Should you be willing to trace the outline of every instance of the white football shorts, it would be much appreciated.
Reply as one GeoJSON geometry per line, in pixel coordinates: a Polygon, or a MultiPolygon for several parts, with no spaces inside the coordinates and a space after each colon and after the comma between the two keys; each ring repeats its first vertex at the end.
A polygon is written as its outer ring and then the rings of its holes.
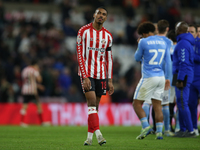
{"type": "Polygon", "coordinates": [[[162,101],[163,94],[165,85],[165,77],[163,76],[158,77],[157,75],[157,77],[143,78],[141,78],[138,84],[135,92],[134,95],[133,99],[141,100],[143,101],[147,101],[153,99],[159,100],[162,101]]]}
{"type": "MultiPolygon", "coordinates": [[[[162,96],[162,100],[161,105],[164,105],[169,104],[169,100],[170,90],[164,90],[164,92],[162,96]]],[[[151,99],[147,100],[146,99],[145,103],[152,104],[152,103],[151,99]]]]}

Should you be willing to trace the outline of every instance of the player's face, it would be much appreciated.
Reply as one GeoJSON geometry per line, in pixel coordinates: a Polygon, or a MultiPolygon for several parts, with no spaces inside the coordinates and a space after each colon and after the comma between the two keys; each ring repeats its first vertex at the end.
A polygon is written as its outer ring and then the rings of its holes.
{"type": "Polygon", "coordinates": [[[200,39],[200,27],[198,27],[197,30],[197,35],[200,39]]]}
{"type": "Polygon", "coordinates": [[[194,36],[192,37],[196,38],[197,34],[195,27],[188,27],[188,32],[189,32],[194,36]]]}
{"type": "Polygon", "coordinates": [[[98,8],[93,16],[94,18],[96,23],[101,24],[102,24],[106,21],[107,17],[107,11],[103,9],[100,8],[99,10],[98,8]]]}

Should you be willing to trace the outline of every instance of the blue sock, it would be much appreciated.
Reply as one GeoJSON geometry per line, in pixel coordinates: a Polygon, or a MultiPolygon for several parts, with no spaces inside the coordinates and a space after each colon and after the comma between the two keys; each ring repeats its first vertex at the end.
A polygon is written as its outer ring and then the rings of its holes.
{"type": "Polygon", "coordinates": [[[170,119],[169,106],[163,106],[162,108],[164,123],[165,131],[168,131],[170,128],[169,129],[170,125],[170,119]]]}
{"type": "Polygon", "coordinates": [[[161,132],[162,132],[163,124],[162,122],[158,122],[157,124],[156,122],[156,133],[161,132]]]}
{"type": "Polygon", "coordinates": [[[149,126],[149,124],[146,117],[140,119],[142,126],[143,129],[149,126]]]}
{"type": "Polygon", "coordinates": [[[149,118],[150,104],[144,102],[142,107],[145,112],[147,120],[149,118]]]}
{"type": "Polygon", "coordinates": [[[175,126],[175,130],[180,130],[179,120],[179,116],[178,111],[176,113],[175,124],[176,122],[175,126]]]}

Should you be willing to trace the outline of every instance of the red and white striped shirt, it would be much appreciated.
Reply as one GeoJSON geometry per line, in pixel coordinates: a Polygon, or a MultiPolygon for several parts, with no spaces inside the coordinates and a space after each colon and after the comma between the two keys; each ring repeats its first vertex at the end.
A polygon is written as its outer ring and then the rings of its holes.
{"type": "Polygon", "coordinates": [[[39,75],[39,71],[34,68],[30,66],[29,66],[25,68],[24,68],[22,72],[22,82],[23,80],[22,89],[22,94],[25,95],[36,95],[37,93],[37,83],[36,79],[39,75]]]}
{"type": "Polygon", "coordinates": [[[113,68],[113,61],[111,48],[113,39],[111,34],[108,30],[103,27],[102,28],[102,29],[98,31],[93,28],[92,23],[86,25],[79,29],[77,37],[77,54],[78,58],[79,70],[78,75],[83,77],[83,79],[89,77],[96,79],[104,79],[107,77],[106,75],[106,71],[108,75],[108,79],[109,78],[112,78],[113,68]]]}

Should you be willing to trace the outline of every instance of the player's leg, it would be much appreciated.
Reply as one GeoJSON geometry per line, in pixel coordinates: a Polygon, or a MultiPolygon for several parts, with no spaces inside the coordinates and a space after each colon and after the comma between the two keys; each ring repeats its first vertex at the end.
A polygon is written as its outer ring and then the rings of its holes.
{"type": "Polygon", "coordinates": [[[152,99],[152,103],[155,113],[156,130],[156,133],[157,139],[163,139],[162,136],[163,122],[163,115],[162,110],[161,101],[156,99],[152,99]]]}
{"type": "Polygon", "coordinates": [[[175,103],[171,103],[169,104],[170,118],[170,129],[172,132],[176,132],[175,131],[172,124],[172,119],[174,118],[175,112],[174,111],[175,103]]]}
{"type": "Polygon", "coordinates": [[[88,109],[88,132],[87,139],[84,144],[85,145],[91,145],[92,143],[93,134],[95,130],[99,129],[99,123],[98,125],[99,120],[96,109],[96,95],[94,91],[88,91],[90,92],[86,92],[85,95],[87,101],[88,109]]]}
{"type": "Polygon", "coordinates": [[[177,108],[175,116],[175,132],[179,132],[180,130],[179,116],[179,113],[178,108],[177,108]]]}
{"type": "Polygon", "coordinates": [[[153,107],[152,105],[152,110],[151,112],[153,124],[152,130],[153,128],[154,132],[156,131],[156,127],[155,116],[155,112],[153,107]]]}
{"type": "Polygon", "coordinates": [[[142,126],[142,130],[140,135],[135,138],[138,139],[144,139],[149,133],[150,135],[151,130],[150,130],[151,128],[148,122],[145,112],[142,107],[144,101],[139,100],[135,99],[133,101],[133,107],[135,111],[135,112],[140,120],[142,126]]]}
{"type": "Polygon", "coordinates": [[[193,122],[193,128],[195,132],[195,134],[198,136],[199,135],[197,131],[198,131],[197,128],[197,109],[198,99],[198,95],[199,91],[198,90],[195,86],[196,85],[191,84],[190,88],[189,101],[188,103],[191,114],[192,124],[193,122]]]}
{"type": "Polygon", "coordinates": [[[27,127],[28,126],[25,122],[25,117],[28,106],[28,104],[30,100],[28,95],[23,95],[23,102],[22,107],[20,111],[21,119],[21,123],[19,124],[23,127],[27,127]]]}
{"type": "MultiPolygon", "coordinates": [[[[101,79],[99,80],[95,79],[94,82],[95,80],[95,85],[96,101],[96,109],[98,113],[99,109],[98,111],[99,105],[101,98],[102,95],[106,95],[107,84],[105,79],[101,79]]],[[[106,143],[105,137],[104,139],[103,136],[100,130],[99,125],[99,117],[98,119],[98,129],[95,129],[94,131],[96,135],[97,140],[100,146],[101,145],[102,145],[106,143]]],[[[97,112],[97,116],[98,118],[98,114],[97,112]]]]}
{"type": "Polygon", "coordinates": [[[97,113],[96,108],[96,102],[95,85],[94,80],[93,78],[89,78],[91,82],[91,87],[89,91],[85,91],[83,85],[83,81],[81,75],[80,77],[81,84],[82,86],[83,92],[85,95],[87,103],[88,109],[88,127],[87,138],[85,142],[84,141],[84,145],[90,145],[92,144],[92,140],[94,131],[94,126],[96,126],[96,121],[95,121],[97,117],[96,118],[97,113]]]}
{"type": "Polygon", "coordinates": [[[158,78],[154,78],[154,82],[157,82],[157,86],[154,91],[152,95],[152,103],[154,110],[155,114],[156,130],[156,139],[163,139],[162,135],[163,123],[163,116],[161,103],[162,101],[162,96],[164,91],[165,83],[165,78],[163,77],[156,77],[158,78]]]}
{"type": "Polygon", "coordinates": [[[175,134],[175,137],[193,137],[195,134],[193,130],[192,119],[191,120],[191,115],[188,104],[189,96],[189,92],[190,84],[188,84],[182,89],[180,89],[176,88],[177,105],[178,107],[179,115],[180,131],[175,134]],[[186,134],[185,130],[189,131],[187,133],[189,134],[186,134]],[[182,134],[179,134],[180,133],[182,134]]]}
{"type": "Polygon", "coordinates": [[[41,124],[43,124],[42,111],[42,105],[40,101],[38,96],[35,96],[37,109],[38,116],[41,124]]]}
{"type": "Polygon", "coordinates": [[[165,136],[174,136],[174,132],[173,134],[170,130],[170,117],[169,102],[170,94],[170,90],[165,91],[167,90],[164,91],[163,99],[161,103],[162,104],[162,108],[164,123],[165,130],[164,133],[165,136]]]}
{"type": "Polygon", "coordinates": [[[176,98],[175,95],[175,87],[171,86],[170,91],[170,101],[169,105],[170,113],[170,129],[172,132],[176,132],[175,131],[172,124],[172,119],[175,118],[175,114],[174,110],[176,98]]]}
{"type": "Polygon", "coordinates": [[[141,122],[142,128],[141,134],[135,139],[143,139],[151,132],[151,128],[148,122],[145,112],[142,107],[144,101],[147,100],[151,99],[152,93],[155,87],[155,85],[152,81],[152,78],[142,78],[138,84],[136,90],[134,94],[133,101],[133,107],[137,115],[141,122]]]}
{"type": "Polygon", "coordinates": [[[144,102],[142,106],[142,107],[145,112],[147,118],[149,121],[149,116],[150,108],[150,104],[148,102],[144,102]]]}

